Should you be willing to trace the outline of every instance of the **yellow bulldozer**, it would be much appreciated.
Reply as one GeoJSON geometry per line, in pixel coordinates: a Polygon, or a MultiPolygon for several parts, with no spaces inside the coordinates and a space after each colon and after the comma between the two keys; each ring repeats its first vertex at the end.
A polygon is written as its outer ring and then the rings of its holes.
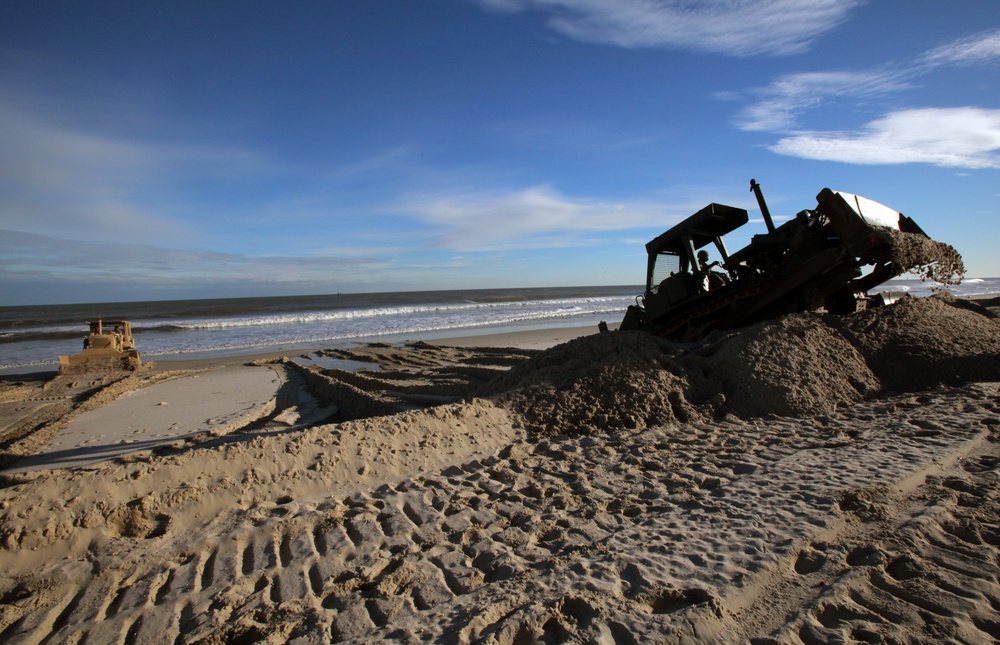
{"type": "Polygon", "coordinates": [[[123,370],[136,370],[141,364],[140,352],[136,349],[129,321],[112,321],[104,322],[99,319],[95,322],[88,322],[89,334],[83,339],[83,349],[80,353],[69,356],[59,356],[60,373],[74,373],[96,371],[123,370]]]}

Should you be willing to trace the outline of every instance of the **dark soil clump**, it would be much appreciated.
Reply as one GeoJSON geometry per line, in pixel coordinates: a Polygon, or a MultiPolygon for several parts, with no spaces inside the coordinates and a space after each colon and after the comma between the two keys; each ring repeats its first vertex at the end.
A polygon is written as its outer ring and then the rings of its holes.
{"type": "Polygon", "coordinates": [[[911,273],[923,280],[929,280],[944,284],[960,285],[965,273],[964,263],[960,253],[950,245],[933,240],[922,235],[888,229],[891,236],[891,262],[899,273],[911,273]]]}

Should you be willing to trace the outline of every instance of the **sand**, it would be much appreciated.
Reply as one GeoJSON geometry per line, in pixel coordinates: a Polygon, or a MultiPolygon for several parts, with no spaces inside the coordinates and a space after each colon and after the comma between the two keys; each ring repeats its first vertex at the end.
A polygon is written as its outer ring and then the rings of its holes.
{"type": "Polygon", "coordinates": [[[97,463],[138,450],[148,450],[203,432],[219,435],[226,434],[233,428],[241,428],[271,412],[284,382],[281,371],[265,366],[227,366],[160,382],[127,392],[105,405],[89,410],[73,419],[41,449],[1,472],[9,474],[45,469],[72,468],[97,463]]]}
{"type": "Polygon", "coordinates": [[[0,641],[25,643],[478,642],[680,643],[991,642],[1000,638],[1000,327],[989,299],[973,303],[933,297],[842,317],[799,314],[681,345],[639,333],[551,330],[516,336],[366,346],[311,355],[178,363],[83,381],[8,380],[0,390],[0,428],[5,471],[0,502],[0,641]],[[218,387],[246,392],[239,378],[268,385],[240,402],[224,424],[180,389],[195,411],[171,436],[75,469],[19,471],[103,410],[116,432],[184,404],[148,405],[168,388],[186,388],[210,374],[225,375],[218,387]]]}

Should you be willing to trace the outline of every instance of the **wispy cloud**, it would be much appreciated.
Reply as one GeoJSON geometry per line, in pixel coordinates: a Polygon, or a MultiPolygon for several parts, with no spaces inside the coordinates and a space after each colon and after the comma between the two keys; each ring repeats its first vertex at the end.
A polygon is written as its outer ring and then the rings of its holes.
{"type": "Polygon", "coordinates": [[[1000,29],[984,32],[943,45],[927,52],[919,61],[927,65],[971,64],[1000,59],[1000,29]]]}
{"type": "Polygon", "coordinates": [[[180,239],[191,233],[184,222],[145,205],[150,195],[166,193],[172,184],[189,180],[235,182],[262,177],[275,171],[275,166],[253,151],[212,145],[139,139],[103,133],[98,129],[79,124],[69,125],[59,114],[50,114],[43,108],[29,113],[16,101],[0,103],[0,225],[22,231],[43,233],[54,230],[91,240],[129,238],[146,241],[180,239]]]}
{"type": "MultiPolygon", "coordinates": [[[[945,66],[981,63],[1000,58],[1000,30],[993,30],[951,42],[933,49],[911,61],[896,61],[866,70],[806,72],[782,75],[764,87],[750,89],[742,94],[752,99],[751,103],[737,114],[735,121],[738,128],[748,131],[787,131],[797,126],[800,115],[829,101],[846,99],[856,101],[882,97],[911,88],[915,79],[945,66]]],[[[730,99],[738,97],[739,93],[725,93],[724,98],[730,99]]]]}
{"type": "Polygon", "coordinates": [[[209,251],[195,251],[119,242],[86,242],[0,229],[0,282],[8,287],[34,283],[58,283],[83,289],[81,296],[91,298],[144,290],[144,298],[156,297],[158,291],[191,288],[253,286],[260,291],[281,291],[281,285],[313,285],[317,288],[336,288],[337,284],[369,282],[369,276],[384,270],[387,263],[374,257],[316,256],[257,256],[209,251]]]}
{"type": "Polygon", "coordinates": [[[409,161],[413,154],[412,148],[407,145],[400,145],[367,156],[361,159],[345,163],[336,168],[328,175],[328,179],[341,181],[346,180],[354,180],[373,175],[381,175],[387,172],[398,170],[399,166],[405,162],[409,161]]]}
{"type": "Polygon", "coordinates": [[[801,113],[809,109],[818,107],[831,97],[859,99],[872,98],[904,89],[909,86],[905,75],[898,70],[852,72],[840,71],[799,73],[782,76],[766,87],[750,92],[759,98],[740,112],[736,118],[736,124],[740,129],[748,131],[783,131],[795,126],[801,113]]]}
{"type": "Polygon", "coordinates": [[[735,56],[786,55],[804,51],[819,36],[843,23],[861,0],[472,0],[486,9],[505,12],[538,11],[549,14],[548,27],[578,41],[616,45],[631,48],[654,47],[673,48],[735,56]]]}
{"type": "Polygon", "coordinates": [[[530,121],[509,121],[495,126],[498,133],[507,140],[523,148],[547,150],[552,149],[592,153],[606,153],[623,151],[657,142],[665,136],[662,132],[629,133],[620,128],[609,128],[582,121],[567,121],[563,119],[540,118],[530,121]]]}
{"type": "Polygon", "coordinates": [[[782,139],[769,149],[780,154],[810,159],[865,164],[927,163],[940,166],[978,169],[985,168],[1000,168],[1000,111],[969,107],[940,109],[929,108],[898,111],[869,123],[859,132],[839,133],[803,132],[782,139]]]}
{"type": "Polygon", "coordinates": [[[910,61],[898,61],[867,70],[800,73],[781,76],[767,86],[745,92],[756,99],[736,115],[735,125],[743,130],[787,134],[769,149],[780,154],[816,160],[831,160],[860,164],[926,163],[945,167],[978,168],[996,168],[999,161],[995,151],[999,149],[997,111],[969,106],[961,107],[909,109],[890,112],[856,129],[826,132],[800,129],[799,122],[803,114],[828,102],[849,100],[853,103],[887,97],[912,87],[917,78],[947,66],[980,64],[1000,59],[1000,30],[992,30],[939,46],[910,61]]]}
{"type": "Polygon", "coordinates": [[[433,242],[436,246],[462,251],[506,250],[515,248],[558,247],[585,244],[585,236],[596,233],[648,227],[661,227],[688,215],[686,204],[682,206],[638,202],[618,203],[567,197],[550,186],[541,185],[523,189],[504,192],[475,190],[413,196],[402,201],[397,209],[433,226],[436,232],[433,242]]]}

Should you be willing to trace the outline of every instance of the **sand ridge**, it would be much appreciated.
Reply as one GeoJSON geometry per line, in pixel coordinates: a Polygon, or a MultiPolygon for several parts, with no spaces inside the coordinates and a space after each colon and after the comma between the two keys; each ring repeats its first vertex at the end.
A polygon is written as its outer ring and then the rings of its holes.
{"type": "Polygon", "coordinates": [[[1000,502],[1000,385],[970,381],[1000,381],[998,323],[981,311],[933,297],[844,318],[797,315],[684,345],[624,332],[589,336],[542,351],[454,348],[428,344],[360,348],[334,357],[379,360],[381,371],[361,373],[277,364],[309,382],[310,390],[352,394],[341,419],[309,427],[265,422],[228,434],[83,469],[13,478],[0,493],[0,640],[12,642],[213,643],[250,642],[774,642],[979,642],[1000,637],[1000,502]],[[908,355],[921,380],[902,379],[908,355]]]}

